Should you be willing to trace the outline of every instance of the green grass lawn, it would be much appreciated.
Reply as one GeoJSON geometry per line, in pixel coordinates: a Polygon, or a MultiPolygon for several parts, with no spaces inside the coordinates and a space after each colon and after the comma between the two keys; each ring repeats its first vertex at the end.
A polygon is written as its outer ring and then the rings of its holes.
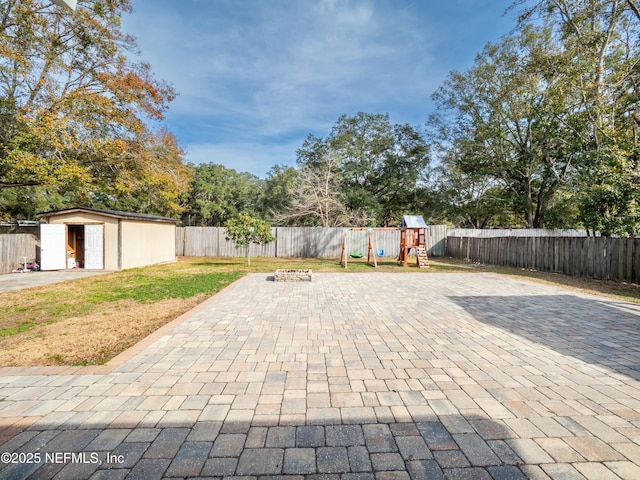
{"type": "Polygon", "coordinates": [[[346,273],[367,272],[375,272],[416,273],[467,271],[464,266],[439,259],[430,259],[430,269],[417,269],[414,257],[410,259],[412,263],[406,268],[399,266],[396,260],[392,258],[385,258],[377,262],[377,268],[367,263],[365,258],[357,259],[349,258],[347,269],[340,265],[337,258],[289,258],[251,257],[251,267],[247,266],[245,258],[218,258],[201,257],[197,258],[187,258],[183,260],[199,265],[213,265],[222,270],[241,271],[247,273],[272,273],[279,269],[310,269],[314,272],[342,272],[346,273]]]}
{"type": "Polygon", "coordinates": [[[0,313],[0,337],[22,333],[42,323],[53,323],[60,319],[85,315],[106,305],[128,300],[141,304],[147,304],[169,299],[187,299],[200,295],[210,295],[215,293],[244,275],[244,271],[231,269],[217,269],[213,263],[180,261],[174,264],[146,267],[94,277],[83,278],[74,281],[42,286],[31,289],[2,294],[3,303],[7,306],[0,313]]]}

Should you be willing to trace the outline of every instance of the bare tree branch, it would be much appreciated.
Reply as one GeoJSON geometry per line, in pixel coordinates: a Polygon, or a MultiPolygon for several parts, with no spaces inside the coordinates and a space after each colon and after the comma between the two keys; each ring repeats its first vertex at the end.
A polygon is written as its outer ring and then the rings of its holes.
{"type": "Polygon", "coordinates": [[[348,210],[342,200],[341,187],[341,181],[337,168],[339,160],[327,154],[317,166],[307,166],[300,171],[293,194],[294,200],[290,209],[276,216],[276,223],[281,224],[298,224],[319,223],[324,227],[359,226],[366,226],[369,220],[365,214],[348,210]]]}

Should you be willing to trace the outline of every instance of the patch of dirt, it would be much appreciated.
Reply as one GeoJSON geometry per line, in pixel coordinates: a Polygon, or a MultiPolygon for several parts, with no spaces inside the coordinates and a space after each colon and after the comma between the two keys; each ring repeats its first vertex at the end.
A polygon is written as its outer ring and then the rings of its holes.
{"type": "Polygon", "coordinates": [[[140,304],[132,300],[121,301],[109,304],[88,315],[60,320],[50,324],[41,324],[25,332],[0,339],[0,366],[90,365],[95,365],[104,363],[183,313],[189,310],[205,299],[207,295],[200,295],[189,299],[169,299],[150,304],[140,304]]]}

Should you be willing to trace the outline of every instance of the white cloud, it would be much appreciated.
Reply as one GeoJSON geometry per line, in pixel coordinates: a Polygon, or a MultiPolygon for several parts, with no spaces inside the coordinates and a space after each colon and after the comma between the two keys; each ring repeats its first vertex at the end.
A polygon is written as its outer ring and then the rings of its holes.
{"type": "Polygon", "coordinates": [[[363,1],[348,1],[338,2],[335,0],[326,0],[318,2],[314,11],[321,14],[329,13],[337,22],[348,25],[355,26],[359,26],[366,25],[371,19],[373,15],[373,7],[370,3],[363,1]]]}
{"type": "MultiPolygon", "coordinates": [[[[262,125],[266,134],[279,134],[306,121],[322,118],[351,108],[364,109],[379,104],[390,88],[419,91],[425,83],[424,79],[411,76],[412,64],[424,62],[429,55],[427,42],[421,33],[416,37],[411,19],[398,14],[390,16],[388,11],[374,8],[367,2],[335,2],[327,1],[310,10],[304,2],[261,2],[251,4],[256,10],[247,18],[235,18],[237,13],[225,13],[231,17],[227,21],[179,16],[165,4],[161,3],[144,15],[153,17],[153,30],[172,33],[154,37],[153,43],[149,42],[142,24],[136,26],[145,53],[159,75],[174,84],[180,94],[171,111],[196,117],[223,112],[228,115],[246,119],[248,124],[262,125]],[[420,58],[412,59],[418,49],[420,58]]],[[[203,16],[217,13],[204,3],[203,16]]]]}
{"type": "Polygon", "coordinates": [[[211,156],[233,158],[255,172],[268,170],[280,156],[295,158],[295,151],[307,133],[326,135],[339,116],[358,112],[389,113],[393,122],[422,123],[426,118],[425,106],[429,104],[429,97],[450,67],[436,62],[436,45],[443,43],[437,36],[442,30],[436,19],[425,16],[426,6],[405,4],[400,9],[396,2],[385,0],[322,0],[318,1],[260,0],[182,0],[142,0],[134,4],[138,12],[124,20],[124,29],[138,37],[145,60],[149,60],[157,76],[171,82],[179,94],[167,115],[169,127],[175,122],[194,162],[205,161],[211,156]],[[301,140],[295,146],[291,138],[301,140]]]}

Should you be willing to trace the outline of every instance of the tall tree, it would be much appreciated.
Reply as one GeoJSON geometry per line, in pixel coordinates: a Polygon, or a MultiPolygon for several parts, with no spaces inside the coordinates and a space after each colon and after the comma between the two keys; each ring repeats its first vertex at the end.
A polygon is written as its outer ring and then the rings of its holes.
{"type": "Polygon", "coordinates": [[[264,180],[258,209],[262,216],[273,221],[278,215],[290,210],[294,201],[294,193],[293,193],[298,176],[297,170],[293,167],[282,165],[275,165],[270,169],[265,180],[264,180]]]}
{"type": "Polygon", "coordinates": [[[433,96],[438,110],[429,121],[440,151],[445,152],[442,159],[452,173],[467,175],[491,186],[494,192],[499,188],[506,207],[524,227],[539,228],[544,226],[546,213],[558,189],[571,173],[573,157],[565,127],[557,116],[565,107],[564,100],[547,76],[550,64],[556,59],[548,49],[550,32],[546,29],[528,27],[517,35],[505,38],[500,44],[488,44],[470,69],[464,73],[453,72],[433,96]]]}
{"type": "Polygon", "coordinates": [[[485,175],[471,171],[464,171],[456,165],[456,161],[448,162],[444,158],[438,170],[439,176],[436,182],[436,192],[440,202],[436,207],[437,213],[440,217],[440,222],[449,222],[459,227],[479,229],[488,228],[494,225],[493,220],[504,214],[507,209],[507,203],[504,193],[504,189],[498,185],[496,181],[485,175]]]}
{"type": "Polygon", "coordinates": [[[183,215],[183,222],[188,225],[215,226],[223,226],[232,217],[240,213],[255,215],[262,187],[262,183],[258,177],[246,172],[241,172],[216,164],[199,164],[195,169],[193,179],[188,191],[182,197],[182,203],[185,209],[183,215]]]}
{"type": "Polygon", "coordinates": [[[579,173],[574,187],[579,193],[580,217],[586,227],[599,230],[604,234],[636,235],[640,233],[640,218],[637,213],[639,196],[640,140],[638,133],[640,126],[640,44],[637,39],[640,34],[640,18],[635,0],[541,0],[521,12],[521,23],[525,29],[529,23],[543,22],[552,29],[555,48],[559,50],[564,61],[556,64],[553,74],[554,81],[563,86],[565,96],[570,99],[564,117],[574,139],[574,148],[579,173]]]}
{"type": "Polygon", "coordinates": [[[415,209],[422,191],[422,177],[429,163],[427,145],[421,133],[411,125],[391,124],[387,114],[370,114],[361,112],[352,117],[344,115],[340,117],[327,138],[309,136],[298,153],[298,165],[314,165],[329,155],[337,159],[341,177],[345,204],[349,210],[365,212],[374,224],[386,225],[395,224],[400,221],[402,214],[415,209]]]}
{"type": "MultiPolygon", "coordinates": [[[[154,78],[149,64],[130,61],[136,50],[135,39],[121,31],[120,16],[131,11],[131,0],[111,0],[107,2],[80,0],[74,13],[43,0],[6,0],[0,3],[0,175],[1,197],[6,194],[6,189],[43,186],[50,190],[58,190],[64,202],[92,203],[94,198],[109,199],[113,189],[119,190],[120,196],[135,195],[137,187],[147,179],[159,183],[153,172],[175,170],[175,156],[153,156],[166,134],[149,132],[148,121],[161,120],[165,109],[176,94],[170,86],[154,78]]],[[[149,208],[175,213],[176,199],[174,195],[165,206],[153,206],[149,208]]],[[[171,183],[168,190],[178,190],[182,175],[163,178],[171,183]]]]}
{"type": "Polygon", "coordinates": [[[137,211],[167,216],[174,216],[183,210],[179,197],[188,189],[189,183],[193,175],[193,168],[183,162],[184,153],[175,136],[166,130],[161,130],[157,132],[143,132],[131,146],[131,152],[132,160],[129,165],[130,175],[122,176],[114,182],[105,183],[99,192],[94,193],[94,204],[108,208],[137,211]]]}
{"type": "Polygon", "coordinates": [[[367,226],[368,218],[364,212],[349,209],[344,201],[339,159],[327,153],[323,158],[314,158],[313,161],[300,167],[292,192],[293,199],[291,206],[275,217],[278,224],[287,225],[334,227],[356,225],[367,226]]]}

